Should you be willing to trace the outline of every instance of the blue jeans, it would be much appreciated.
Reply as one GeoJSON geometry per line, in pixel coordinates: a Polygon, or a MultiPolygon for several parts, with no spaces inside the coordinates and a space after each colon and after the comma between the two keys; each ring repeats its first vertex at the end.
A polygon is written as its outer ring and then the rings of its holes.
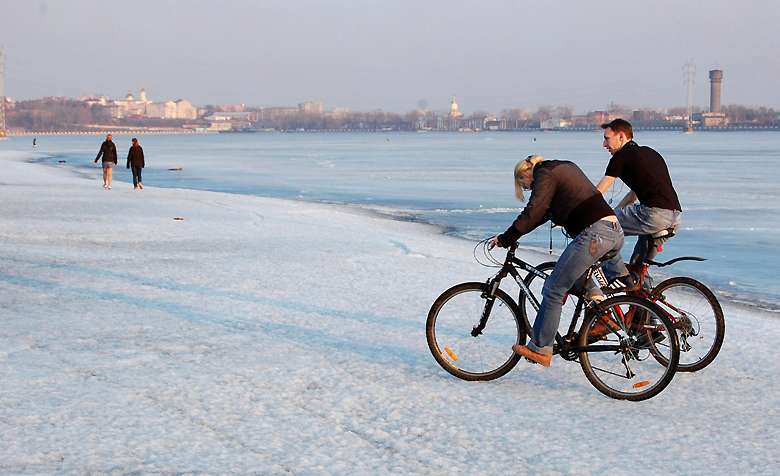
{"type": "MultiPolygon", "coordinates": [[[[652,234],[665,229],[672,228],[677,232],[681,223],[681,211],[675,211],[659,208],[647,207],[637,202],[614,210],[626,236],[640,236],[635,247],[631,256],[630,265],[641,267],[648,252],[648,242],[642,236],[652,234]]],[[[619,254],[603,266],[604,273],[607,280],[611,280],[618,276],[627,274],[622,258],[619,254]]]]}
{"type": "Polygon", "coordinates": [[[599,220],[581,232],[566,248],[557,262],[551,274],[546,280],[542,290],[543,299],[537,314],[528,348],[538,353],[551,354],[562,311],[563,301],[568,291],[581,276],[606,253],[612,250],[620,250],[624,243],[624,234],[619,224],[603,220],[599,220]]]}
{"type": "Polygon", "coordinates": [[[131,167],[131,168],[133,176],[133,182],[134,186],[138,186],[138,183],[143,181],[142,180],[141,178],[142,174],[142,167],[132,166],[131,167]]]}

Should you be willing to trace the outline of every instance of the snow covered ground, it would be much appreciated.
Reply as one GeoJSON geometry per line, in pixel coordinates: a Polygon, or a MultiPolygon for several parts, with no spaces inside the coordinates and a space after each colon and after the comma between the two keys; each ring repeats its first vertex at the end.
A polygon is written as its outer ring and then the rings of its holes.
{"type": "MultiPolygon", "coordinates": [[[[151,182],[140,192],[123,182],[103,190],[99,167],[86,177],[63,168],[28,163],[0,151],[0,474],[485,474],[780,474],[780,357],[780,317],[724,303],[728,331],[722,352],[711,366],[696,374],[679,374],[661,395],[639,404],[608,399],[589,384],[578,365],[555,358],[550,369],[523,363],[501,380],[477,383],[458,380],[439,368],[425,345],[424,324],[429,305],[445,288],[464,280],[484,280],[493,272],[472,260],[473,243],[444,236],[431,227],[386,219],[345,207],[196,191],[155,188],[151,182]]],[[[527,256],[538,263],[548,258],[527,256]]]]}

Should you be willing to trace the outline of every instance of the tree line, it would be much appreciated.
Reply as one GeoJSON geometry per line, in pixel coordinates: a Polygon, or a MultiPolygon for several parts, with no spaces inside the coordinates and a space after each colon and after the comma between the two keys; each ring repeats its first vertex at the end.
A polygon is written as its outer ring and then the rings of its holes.
{"type": "MultiPolygon", "coordinates": [[[[456,118],[426,110],[415,110],[403,114],[383,111],[332,113],[316,113],[300,111],[259,110],[259,120],[251,122],[247,127],[282,131],[308,130],[319,131],[362,130],[388,130],[413,131],[423,129],[454,129],[463,127],[480,128],[487,122],[494,119],[502,123],[502,127],[510,129],[538,128],[542,122],[554,118],[571,121],[574,109],[570,106],[541,106],[535,111],[524,109],[506,109],[495,119],[487,111],[477,111],[469,115],[456,118]]],[[[77,100],[40,99],[16,102],[14,108],[5,110],[7,127],[39,132],[76,132],[90,130],[90,126],[159,127],[178,128],[187,125],[191,127],[209,127],[209,123],[203,119],[195,120],[167,119],[135,117],[114,118],[106,107],[77,100]]],[[[733,124],[755,124],[768,125],[780,123],[777,114],[773,109],[764,107],[754,108],[738,105],[731,105],[721,108],[733,124]]],[[[611,103],[609,112],[631,114],[631,108],[611,103]]],[[[675,108],[668,111],[668,115],[684,116],[688,112],[683,108],[675,108]]]]}

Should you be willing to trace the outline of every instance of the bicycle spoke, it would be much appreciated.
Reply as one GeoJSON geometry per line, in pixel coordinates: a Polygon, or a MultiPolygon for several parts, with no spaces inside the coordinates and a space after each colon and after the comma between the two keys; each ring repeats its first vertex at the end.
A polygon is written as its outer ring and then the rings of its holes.
{"type": "Polygon", "coordinates": [[[497,378],[508,372],[520,359],[512,350],[512,346],[517,343],[521,337],[521,327],[516,306],[512,300],[502,291],[497,292],[486,323],[480,332],[473,336],[472,332],[479,324],[486,307],[487,300],[483,296],[484,283],[465,283],[454,287],[442,294],[432,307],[426,325],[426,335],[431,352],[442,367],[455,376],[468,380],[487,380],[497,378]]]}
{"type": "Polygon", "coordinates": [[[653,290],[652,295],[660,306],[675,322],[675,327],[680,339],[680,348],[681,352],[679,370],[684,371],[694,371],[702,369],[714,360],[722,345],[725,330],[725,324],[723,314],[719,304],[713,293],[701,283],[690,278],[683,277],[669,278],[661,283],[653,290]]]}
{"type": "Polygon", "coordinates": [[[679,355],[678,341],[670,320],[656,305],[645,299],[634,296],[616,296],[605,301],[599,305],[599,314],[591,312],[586,318],[580,331],[580,362],[584,372],[593,385],[603,393],[614,398],[632,400],[644,400],[657,394],[667,386],[673,377],[679,355]],[[588,341],[596,343],[587,346],[588,341]]]}

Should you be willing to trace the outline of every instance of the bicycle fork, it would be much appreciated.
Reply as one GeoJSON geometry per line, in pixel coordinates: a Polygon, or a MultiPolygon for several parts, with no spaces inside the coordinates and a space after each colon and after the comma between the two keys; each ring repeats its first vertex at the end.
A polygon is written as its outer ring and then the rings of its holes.
{"type": "Polygon", "coordinates": [[[476,337],[482,334],[482,332],[486,326],[495,301],[496,291],[499,287],[502,276],[499,273],[499,276],[487,281],[484,288],[481,296],[485,299],[485,304],[478,324],[474,326],[471,332],[472,337],[476,337]]]}

